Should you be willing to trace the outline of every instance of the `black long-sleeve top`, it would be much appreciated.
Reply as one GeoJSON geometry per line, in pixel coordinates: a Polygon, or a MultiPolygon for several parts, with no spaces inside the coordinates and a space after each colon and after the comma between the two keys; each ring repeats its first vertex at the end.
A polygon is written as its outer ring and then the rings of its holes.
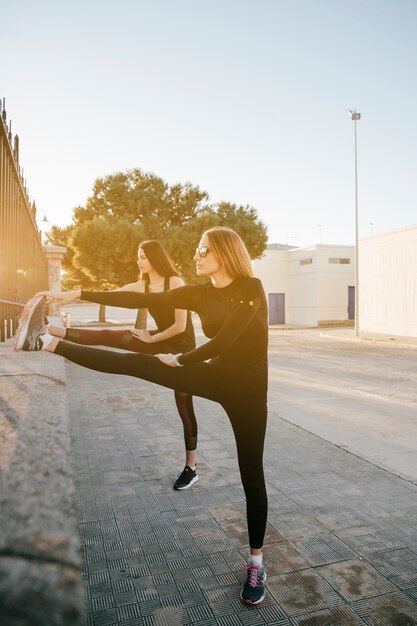
{"type": "Polygon", "coordinates": [[[227,377],[251,385],[254,393],[265,393],[267,386],[267,352],[268,330],[266,297],[260,280],[256,278],[237,278],[225,288],[216,288],[210,283],[192,286],[185,286],[163,292],[145,294],[141,293],[120,291],[110,292],[81,292],[81,299],[107,305],[134,308],[165,305],[178,309],[188,309],[196,312],[201,319],[203,332],[211,340],[180,357],[180,364],[187,365],[207,360],[227,377]]]}

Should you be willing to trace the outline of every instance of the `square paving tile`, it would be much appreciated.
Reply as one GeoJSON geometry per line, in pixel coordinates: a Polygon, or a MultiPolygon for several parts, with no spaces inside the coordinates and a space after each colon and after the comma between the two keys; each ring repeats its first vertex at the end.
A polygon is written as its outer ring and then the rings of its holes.
{"type": "Polygon", "coordinates": [[[345,603],[328,582],[324,581],[314,569],[307,569],[300,571],[282,575],[267,579],[267,587],[268,591],[277,601],[280,607],[282,607],[288,616],[293,616],[297,614],[306,614],[334,607],[345,603]]]}
{"type": "Polygon", "coordinates": [[[348,607],[342,606],[322,611],[314,612],[306,616],[300,616],[291,618],[290,621],[294,626],[363,626],[365,622],[353,611],[348,607]]]}
{"type": "Polygon", "coordinates": [[[363,598],[385,594],[396,591],[396,587],[384,577],[373,567],[363,560],[356,559],[318,567],[317,571],[346,601],[351,602],[363,598]]]}
{"type": "Polygon", "coordinates": [[[312,565],[318,565],[355,558],[357,555],[348,545],[331,533],[327,533],[305,538],[300,538],[292,539],[291,543],[300,555],[301,555],[312,565]]]}
{"type": "Polygon", "coordinates": [[[409,600],[407,597],[400,593],[394,593],[367,599],[362,599],[351,604],[352,609],[362,618],[367,626],[416,626],[417,622],[417,605],[409,600]]]}

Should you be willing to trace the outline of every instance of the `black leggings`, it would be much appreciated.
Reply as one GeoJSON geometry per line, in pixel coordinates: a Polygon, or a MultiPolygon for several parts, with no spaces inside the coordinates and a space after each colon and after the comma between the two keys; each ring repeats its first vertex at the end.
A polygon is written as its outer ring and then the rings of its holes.
{"type": "MultiPolygon", "coordinates": [[[[101,345],[110,347],[121,348],[129,351],[147,354],[170,353],[176,353],[180,351],[168,341],[164,341],[153,343],[148,343],[141,341],[128,330],[108,329],[98,330],[70,328],[66,330],[65,339],[83,345],[101,345]]],[[[175,390],[175,402],[183,425],[184,439],[186,450],[191,451],[195,450],[197,446],[197,422],[194,410],[192,396],[175,390]]]]}
{"type": "Polygon", "coordinates": [[[266,394],[257,395],[253,390],[233,379],[225,380],[225,376],[216,367],[204,362],[178,368],[165,365],[154,356],[134,353],[118,353],[100,349],[85,347],[59,341],[55,352],[73,362],[88,368],[102,372],[129,375],[145,380],[188,394],[203,397],[220,403],[228,415],[235,435],[240,473],[243,486],[246,495],[249,541],[251,548],[262,548],[267,514],[267,499],[263,469],[263,452],[267,413],[266,394]]]}

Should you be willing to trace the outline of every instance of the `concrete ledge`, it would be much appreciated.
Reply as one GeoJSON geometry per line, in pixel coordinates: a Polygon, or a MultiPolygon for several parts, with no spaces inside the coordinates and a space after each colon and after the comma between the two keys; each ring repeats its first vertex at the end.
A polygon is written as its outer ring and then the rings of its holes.
{"type": "Polygon", "coordinates": [[[12,626],[22,625],[41,626],[80,626],[85,623],[84,595],[81,581],[79,539],[75,501],[73,468],[71,464],[67,401],[64,373],[64,362],[45,353],[14,353],[8,345],[0,347],[0,608],[0,622],[12,626]]]}

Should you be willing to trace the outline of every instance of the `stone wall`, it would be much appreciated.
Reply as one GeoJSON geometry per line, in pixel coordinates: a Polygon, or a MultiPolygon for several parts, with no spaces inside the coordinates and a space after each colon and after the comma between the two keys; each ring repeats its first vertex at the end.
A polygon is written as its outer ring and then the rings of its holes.
{"type": "Polygon", "coordinates": [[[2,345],[1,350],[0,371],[0,624],[10,626],[85,626],[84,596],[80,568],[80,547],[75,500],[74,477],[71,459],[67,401],[64,372],[64,361],[42,352],[14,353],[10,346],[2,345]]]}

